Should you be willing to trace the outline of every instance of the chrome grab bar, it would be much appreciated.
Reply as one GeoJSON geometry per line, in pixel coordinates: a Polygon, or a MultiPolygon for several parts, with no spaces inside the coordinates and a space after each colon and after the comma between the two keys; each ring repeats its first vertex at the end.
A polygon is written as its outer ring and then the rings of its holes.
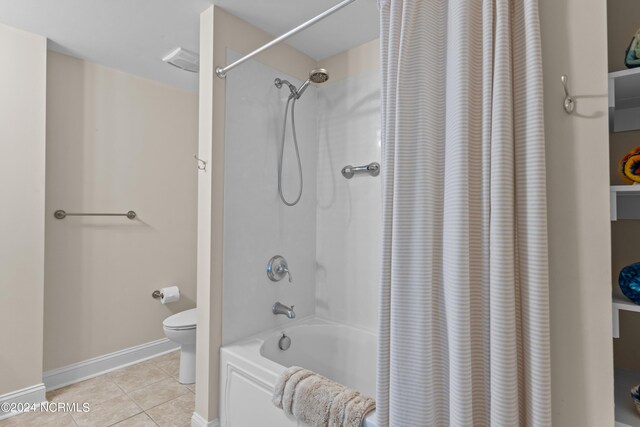
{"type": "Polygon", "coordinates": [[[135,219],[137,215],[135,211],[129,211],[126,213],[68,213],[63,210],[56,210],[54,213],[54,217],[58,219],[63,219],[67,216],[125,216],[131,220],[135,219]]]}
{"type": "Polygon", "coordinates": [[[361,174],[366,173],[374,177],[379,175],[380,171],[380,164],[376,162],[371,163],[363,166],[356,166],[348,165],[343,168],[341,172],[345,178],[350,179],[356,174],[361,174]]]}

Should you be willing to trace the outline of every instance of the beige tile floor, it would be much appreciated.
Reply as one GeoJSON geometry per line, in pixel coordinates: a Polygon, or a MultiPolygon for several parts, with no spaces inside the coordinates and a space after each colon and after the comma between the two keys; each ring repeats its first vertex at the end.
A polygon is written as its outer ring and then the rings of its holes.
{"type": "Polygon", "coordinates": [[[32,412],[19,415],[0,421],[0,427],[30,426],[37,427],[82,427],[87,426],[104,427],[108,426],[127,427],[175,427],[190,426],[190,420],[194,410],[194,385],[186,386],[178,383],[179,351],[171,353],[56,390],[47,393],[47,399],[52,402],[81,403],[88,402],[91,410],[86,413],[48,413],[32,412]]]}

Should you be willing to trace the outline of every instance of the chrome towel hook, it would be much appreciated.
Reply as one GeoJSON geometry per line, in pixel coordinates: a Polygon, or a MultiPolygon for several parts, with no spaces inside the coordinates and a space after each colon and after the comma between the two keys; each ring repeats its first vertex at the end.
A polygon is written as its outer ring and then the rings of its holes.
{"type": "Polygon", "coordinates": [[[206,172],[207,164],[207,162],[206,161],[199,158],[197,154],[194,154],[194,158],[197,160],[198,164],[197,166],[198,170],[201,170],[206,172]]]}
{"type": "Polygon", "coordinates": [[[565,74],[561,76],[561,81],[564,89],[565,95],[563,106],[567,114],[572,114],[575,109],[575,99],[570,95],[568,87],[568,78],[565,74]]]}

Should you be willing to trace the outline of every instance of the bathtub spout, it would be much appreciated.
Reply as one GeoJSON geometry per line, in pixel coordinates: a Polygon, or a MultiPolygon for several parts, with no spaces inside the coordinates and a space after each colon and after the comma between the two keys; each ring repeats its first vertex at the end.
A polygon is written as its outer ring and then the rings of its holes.
{"type": "Polygon", "coordinates": [[[295,319],[295,314],[294,309],[293,311],[294,306],[289,307],[280,303],[281,302],[277,302],[272,306],[272,311],[274,315],[281,315],[279,314],[285,315],[290,319],[295,319]]]}

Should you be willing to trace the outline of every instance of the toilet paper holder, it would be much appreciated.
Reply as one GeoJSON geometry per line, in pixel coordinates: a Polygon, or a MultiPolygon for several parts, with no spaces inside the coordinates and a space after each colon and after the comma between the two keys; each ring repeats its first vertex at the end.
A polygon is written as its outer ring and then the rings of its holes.
{"type": "Polygon", "coordinates": [[[180,292],[178,286],[170,286],[168,287],[164,287],[156,290],[152,292],[152,298],[160,300],[161,304],[166,304],[175,302],[179,301],[180,297],[180,292]]]}

